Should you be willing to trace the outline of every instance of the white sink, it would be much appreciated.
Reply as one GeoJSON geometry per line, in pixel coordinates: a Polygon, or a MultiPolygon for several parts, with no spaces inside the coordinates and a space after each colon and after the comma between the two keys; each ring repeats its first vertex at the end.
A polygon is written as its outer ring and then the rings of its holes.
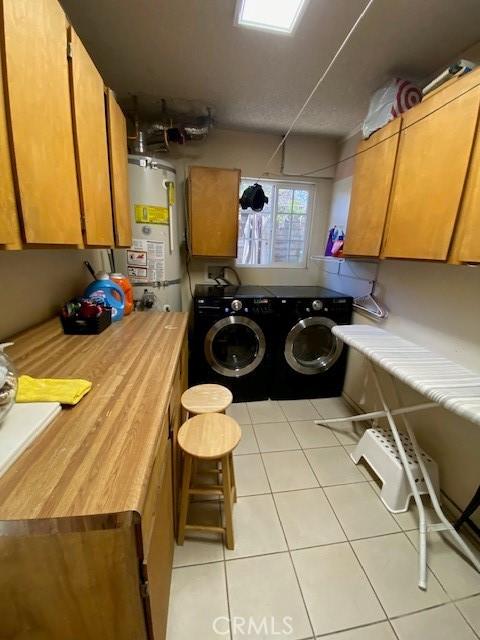
{"type": "Polygon", "coordinates": [[[57,402],[39,402],[35,403],[15,403],[0,426],[0,476],[4,473],[19,456],[50,423],[61,410],[61,405],[57,402]]]}

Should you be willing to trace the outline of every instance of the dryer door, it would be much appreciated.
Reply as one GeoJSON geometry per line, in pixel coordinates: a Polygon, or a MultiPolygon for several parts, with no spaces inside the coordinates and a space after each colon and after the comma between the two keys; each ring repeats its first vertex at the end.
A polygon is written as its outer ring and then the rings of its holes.
{"type": "Polygon", "coordinates": [[[343,349],[343,343],[330,330],[337,324],[326,317],[309,317],[299,321],[290,331],[286,338],[284,352],[285,358],[290,367],[297,372],[308,375],[318,374],[327,371],[339,358],[343,349]]]}
{"type": "Polygon", "coordinates": [[[250,319],[242,316],[229,316],[218,321],[209,329],[204,342],[204,352],[207,361],[214,371],[224,376],[239,378],[255,370],[264,358],[266,345],[264,333],[257,323],[250,319]]]}

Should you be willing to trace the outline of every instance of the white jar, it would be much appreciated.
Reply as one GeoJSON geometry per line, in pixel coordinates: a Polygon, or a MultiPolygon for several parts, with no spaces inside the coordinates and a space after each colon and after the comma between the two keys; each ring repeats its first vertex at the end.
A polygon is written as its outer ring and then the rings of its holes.
{"type": "Polygon", "coordinates": [[[13,364],[4,351],[4,349],[13,343],[0,344],[0,423],[2,422],[15,402],[17,387],[17,374],[13,364]]]}

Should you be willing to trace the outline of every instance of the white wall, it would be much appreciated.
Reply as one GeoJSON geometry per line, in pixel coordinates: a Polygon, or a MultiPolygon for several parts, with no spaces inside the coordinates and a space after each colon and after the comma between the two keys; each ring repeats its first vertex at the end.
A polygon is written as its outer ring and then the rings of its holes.
{"type": "MultiPolygon", "coordinates": [[[[264,171],[267,160],[280,141],[280,137],[276,135],[213,129],[205,142],[190,144],[180,148],[168,158],[176,164],[178,185],[180,191],[190,165],[212,166],[241,169],[242,177],[250,177],[257,178],[264,171]]],[[[314,168],[336,162],[337,146],[330,138],[299,136],[290,140],[290,153],[287,146],[285,157],[285,164],[291,172],[300,173],[307,168],[314,168]]],[[[237,267],[243,283],[250,284],[318,284],[322,268],[308,259],[306,268],[291,268],[237,267]]],[[[331,195],[332,179],[304,178],[295,177],[295,180],[315,183],[317,188],[309,251],[309,255],[323,252],[331,195]]],[[[206,266],[213,263],[234,265],[234,260],[193,259],[190,267],[192,290],[197,282],[207,282],[206,273],[206,266]]],[[[289,179],[289,175],[281,173],[282,156],[280,152],[269,167],[269,178],[289,179]]],[[[183,307],[188,310],[190,303],[190,297],[187,278],[185,277],[183,291],[183,307]]]]}
{"type": "Polygon", "coordinates": [[[291,134],[285,142],[285,150],[282,165],[282,170],[285,174],[293,176],[297,174],[311,173],[316,169],[327,168],[319,172],[315,171],[315,177],[335,177],[336,171],[336,163],[338,152],[338,139],[328,137],[320,138],[316,136],[299,135],[291,134]]]}
{"type": "Polygon", "coordinates": [[[40,250],[35,249],[18,251],[0,251],[0,340],[31,326],[41,322],[55,315],[63,303],[73,296],[81,294],[91,278],[83,264],[83,260],[89,260],[95,269],[101,268],[101,251],[97,250],[82,251],[73,249],[62,249],[40,250]]]}
{"type": "MultiPolygon", "coordinates": [[[[381,325],[385,329],[426,346],[467,367],[480,372],[480,267],[457,266],[435,263],[393,260],[385,260],[378,265],[377,290],[390,312],[389,318],[381,325]]],[[[448,498],[463,510],[478,486],[480,462],[480,428],[443,410],[437,409],[416,414],[412,419],[420,443],[439,463],[442,489],[448,498]]],[[[344,392],[354,403],[368,410],[378,408],[376,396],[363,359],[358,353],[350,352],[344,392]]],[[[330,225],[346,218],[352,179],[353,161],[348,161],[339,165],[333,191],[330,225]]],[[[342,288],[342,278],[326,274],[324,278],[327,286],[349,290],[351,280],[345,280],[342,288]]],[[[351,155],[356,143],[356,139],[348,139],[342,147],[340,157],[351,155]]],[[[414,403],[420,401],[419,395],[405,389],[405,399],[414,403]]],[[[353,322],[375,323],[356,313],[353,322]]],[[[361,263],[353,261],[354,269],[362,269],[361,263]]],[[[480,524],[480,514],[475,517],[480,524]]]]}

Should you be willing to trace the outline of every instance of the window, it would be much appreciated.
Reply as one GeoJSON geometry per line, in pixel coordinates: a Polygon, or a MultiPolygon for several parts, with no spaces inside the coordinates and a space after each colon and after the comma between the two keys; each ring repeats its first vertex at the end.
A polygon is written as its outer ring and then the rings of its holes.
{"type": "MultiPolygon", "coordinates": [[[[261,212],[254,212],[250,209],[246,210],[239,209],[239,230],[237,260],[237,265],[275,266],[282,267],[305,267],[309,233],[314,196],[314,185],[306,183],[292,183],[262,179],[261,184],[269,201],[261,212]]],[[[254,179],[242,179],[240,185],[240,195],[246,187],[254,184],[254,179]]]]}

